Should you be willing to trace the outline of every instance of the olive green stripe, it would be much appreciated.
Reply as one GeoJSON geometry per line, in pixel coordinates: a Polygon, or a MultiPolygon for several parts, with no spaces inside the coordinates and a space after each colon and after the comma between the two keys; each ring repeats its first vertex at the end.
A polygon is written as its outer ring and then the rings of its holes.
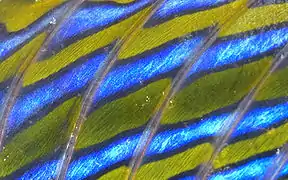
{"type": "MultiPolygon", "coordinates": [[[[262,60],[236,68],[208,75],[196,81],[179,92],[165,113],[162,123],[174,123],[185,120],[196,118],[220,108],[235,103],[246,94],[251,87],[251,83],[258,77],[264,67],[270,64],[271,57],[262,60]]],[[[84,148],[106,140],[124,131],[139,127],[145,124],[154,110],[161,98],[163,97],[162,93],[170,84],[170,79],[165,79],[150,84],[134,93],[105,105],[92,113],[85,123],[78,139],[77,149],[84,148]]],[[[4,159],[8,155],[13,158],[9,158],[4,162],[0,162],[0,168],[4,170],[0,175],[4,176],[32,161],[47,154],[57,148],[60,144],[66,142],[65,138],[59,138],[59,128],[66,119],[68,111],[72,105],[72,100],[66,102],[35,124],[24,131],[16,135],[6,147],[5,152],[1,154],[0,158],[4,159]],[[33,146],[33,151],[28,148],[33,146]],[[50,130],[44,130],[49,126],[50,130]],[[64,106],[66,110],[61,110],[64,106]]],[[[288,72],[287,68],[273,74],[268,86],[262,90],[257,100],[261,100],[278,97],[281,90],[281,96],[287,96],[287,92],[283,88],[287,89],[285,77],[288,72]]],[[[67,128],[66,133],[70,131],[67,128]]]]}

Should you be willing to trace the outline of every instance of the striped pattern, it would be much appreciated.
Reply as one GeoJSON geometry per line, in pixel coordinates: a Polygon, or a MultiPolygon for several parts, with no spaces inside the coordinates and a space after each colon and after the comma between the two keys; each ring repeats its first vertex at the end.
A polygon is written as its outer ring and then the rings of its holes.
{"type": "MultiPolygon", "coordinates": [[[[288,42],[288,4],[284,1],[262,1],[247,8],[248,0],[166,0],[155,10],[155,0],[140,0],[86,1],[69,15],[66,20],[62,21],[63,12],[68,11],[75,1],[51,1],[1,0],[0,5],[0,47],[0,102],[2,110],[7,105],[5,101],[12,86],[13,78],[23,73],[20,91],[10,111],[5,128],[4,148],[0,155],[0,177],[6,179],[51,179],[57,177],[63,154],[80,112],[86,90],[97,73],[107,61],[119,43],[122,42],[117,55],[117,61],[106,75],[92,99],[91,107],[79,133],[65,179],[111,179],[131,177],[130,161],[148,122],[159,108],[172,86],[172,82],[189,56],[198,52],[200,46],[205,40],[213,27],[221,27],[216,41],[204,52],[189,72],[184,84],[171,100],[163,113],[159,127],[147,150],[141,166],[132,178],[137,179],[194,179],[202,164],[208,161],[213,152],[213,141],[228,117],[259,80],[263,74],[271,65],[273,58],[288,42]],[[41,44],[47,42],[47,37],[59,24],[59,28],[44,50],[41,44]],[[42,55],[34,62],[29,63],[40,50],[42,55]]],[[[214,171],[210,174],[209,179],[241,179],[262,178],[281,152],[280,148],[287,142],[288,96],[287,63],[284,62],[268,79],[255,97],[255,101],[231,136],[228,143],[213,162],[214,171]]],[[[288,173],[288,166],[284,165],[277,178],[287,177],[288,173]]]]}

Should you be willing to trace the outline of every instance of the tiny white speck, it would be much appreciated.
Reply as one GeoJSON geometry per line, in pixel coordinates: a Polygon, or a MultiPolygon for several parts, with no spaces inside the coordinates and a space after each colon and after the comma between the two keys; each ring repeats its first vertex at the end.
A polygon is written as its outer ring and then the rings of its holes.
{"type": "Polygon", "coordinates": [[[4,158],[4,161],[6,161],[6,158],[4,158]]]}
{"type": "Polygon", "coordinates": [[[104,47],[104,51],[108,52],[109,50],[109,48],[108,47],[104,47]]]}
{"type": "Polygon", "coordinates": [[[46,52],[48,50],[45,48],[41,48],[40,52],[41,51],[42,52],[46,52]]]}
{"type": "Polygon", "coordinates": [[[227,170],[231,167],[227,166],[223,169],[226,170],[227,170]]]}
{"type": "Polygon", "coordinates": [[[280,149],[277,149],[276,154],[279,155],[280,153],[280,149]]]}
{"type": "Polygon", "coordinates": [[[52,19],[49,23],[50,24],[56,25],[54,24],[56,24],[56,20],[53,16],[52,19]]]}

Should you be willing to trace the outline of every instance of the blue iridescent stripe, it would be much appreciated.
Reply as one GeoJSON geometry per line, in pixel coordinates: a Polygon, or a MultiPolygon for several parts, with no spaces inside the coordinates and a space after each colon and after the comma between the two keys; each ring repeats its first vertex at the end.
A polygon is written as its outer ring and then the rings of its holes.
{"type": "Polygon", "coordinates": [[[126,18],[132,15],[151,4],[152,0],[139,0],[132,3],[122,5],[114,3],[102,3],[88,2],[83,5],[79,10],[70,17],[68,21],[61,26],[60,30],[56,33],[49,46],[48,52],[56,51],[64,45],[65,46],[69,44],[64,43],[73,37],[73,42],[84,37],[82,36],[87,36],[93,33],[96,33],[102,30],[106,27],[110,26],[117,23],[126,18]]]}
{"type": "Polygon", "coordinates": [[[8,36],[2,39],[1,38],[0,47],[0,62],[4,60],[5,60],[6,57],[10,55],[14,52],[20,47],[32,39],[38,34],[42,32],[43,32],[44,29],[48,28],[49,24],[52,20],[53,17],[60,17],[62,13],[68,7],[69,3],[66,3],[56,8],[45,16],[44,16],[37,21],[26,28],[17,32],[12,33],[8,36]]]}
{"type": "Polygon", "coordinates": [[[288,41],[288,27],[284,27],[277,30],[275,30],[272,28],[268,31],[253,35],[247,35],[243,37],[239,37],[231,40],[225,40],[225,38],[221,40],[216,42],[216,45],[214,45],[206,51],[204,53],[192,70],[191,69],[190,75],[198,73],[202,71],[210,71],[230,64],[241,63],[241,60],[246,60],[253,57],[261,55],[270,51],[274,49],[279,48],[285,45],[288,41]]]}
{"type": "Polygon", "coordinates": [[[187,14],[206,9],[208,9],[228,3],[233,1],[235,0],[166,0],[155,13],[147,22],[144,27],[149,27],[154,26],[160,23],[162,23],[172,18],[186,14],[187,14]]]}
{"type": "MultiPolygon", "coordinates": [[[[227,170],[220,173],[218,173],[214,175],[212,175],[211,179],[216,180],[225,178],[226,179],[250,179],[255,178],[259,179],[260,178],[265,178],[262,176],[264,176],[271,165],[272,164],[274,163],[276,159],[276,155],[275,155],[271,157],[261,158],[236,168],[227,170]]],[[[288,164],[286,164],[280,172],[278,177],[280,177],[288,174],[288,164]]]]}
{"type": "MultiPolygon", "coordinates": [[[[216,180],[231,179],[236,180],[257,179],[263,179],[267,171],[271,165],[271,164],[275,162],[276,158],[276,155],[272,155],[274,156],[270,156],[257,159],[249,162],[243,165],[236,167],[228,168],[228,170],[223,170],[223,171],[212,174],[208,179],[212,180],[216,180]]],[[[286,164],[280,172],[277,178],[288,175],[288,164],[286,164]]],[[[173,179],[186,180],[196,180],[196,177],[191,175],[191,176],[187,175],[187,176],[177,178],[173,178],[173,179]]]]}
{"type": "MultiPolygon", "coordinates": [[[[172,44],[158,52],[144,57],[133,62],[115,67],[108,75],[95,98],[94,104],[109,96],[113,95],[121,91],[124,91],[135,86],[139,86],[142,78],[144,82],[152,78],[170,71],[180,66],[180,64],[194,47],[201,41],[200,37],[195,37],[185,42],[172,44]],[[177,56],[176,60],[173,56],[177,56]]],[[[107,56],[107,52],[102,52],[97,54],[92,58],[87,59],[84,63],[61,75],[53,80],[49,80],[40,87],[33,89],[18,99],[11,112],[8,123],[7,130],[8,134],[11,130],[15,130],[23,124],[26,119],[42,108],[51,104],[67,94],[81,91],[93,77],[100,63],[104,61],[107,56]]]]}
{"type": "MultiPolygon", "coordinates": [[[[189,123],[185,127],[181,126],[176,128],[172,125],[168,125],[169,129],[167,128],[163,129],[154,137],[150,146],[147,152],[147,157],[162,155],[166,153],[177,152],[190,144],[194,144],[201,139],[206,139],[210,138],[218,132],[228,116],[233,113],[233,108],[228,112],[220,114],[216,112],[206,117],[201,118],[201,121],[197,123],[193,121],[189,123]]],[[[69,168],[67,176],[68,179],[81,179],[98,173],[118,163],[124,163],[131,158],[140,137],[140,133],[136,133],[136,134],[124,137],[121,135],[119,140],[115,140],[105,147],[97,148],[91,153],[91,147],[89,150],[90,154],[79,156],[79,152],[77,155],[78,158],[72,162],[69,168]]],[[[274,103],[269,106],[267,102],[256,105],[246,114],[233,134],[231,138],[236,138],[252,132],[257,132],[261,129],[266,129],[276,124],[281,123],[288,117],[288,102],[278,102],[278,104],[274,103]]],[[[55,169],[57,162],[56,160],[52,160],[39,165],[27,171],[23,174],[22,179],[33,179],[37,177],[47,179],[52,178],[55,174],[55,169]]]]}
{"type": "MultiPolygon", "coordinates": [[[[99,102],[120,92],[124,92],[134,87],[140,86],[144,83],[148,83],[152,79],[159,76],[164,75],[180,67],[185,59],[189,54],[201,41],[201,35],[196,36],[188,36],[184,42],[179,40],[171,43],[160,49],[156,50],[146,56],[134,57],[140,59],[135,59],[129,63],[117,65],[107,76],[95,97],[94,104],[99,102]]],[[[33,88],[29,87],[29,91],[17,100],[16,104],[13,108],[9,119],[7,132],[15,131],[24,123],[25,119],[30,117],[43,108],[48,106],[54,103],[68,94],[80,92],[93,76],[100,62],[102,62],[108,54],[99,53],[89,60],[65,73],[62,73],[53,80],[49,79],[40,87],[33,88]]],[[[247,64],[247,59],[283,46],[288,40],[288,27],[277,29],[273,29],[247,37],[247,35],[231,39],[220,41],[210,48],[200,60],[195,68],[191,71],[190,75],[193,76],[206,71],[216,71],[220,68],[229,65],[242,62],[247,64]]],[[[258,60],[253,58],[253,61],[258,60]]]]}
{"type": "MultiPolygon", "coordinates": [[[[127,4],[105,3],[87,2],[72,15],[61,27],[59,31],[55,35],[47,49],[47,53],[45,57],[51,55],[53,51],[58,51],[63,48],[62,46],[70,39],[69,45],[70,44],[83,37],[83,35],[87,36],[90,34],[98,32],[104,28],[112,25],[128,17],[154,2],[156,0],[140,0],[127,4]]],[[[12,34],[5,38],[0,43],[0,61],[3,61],[10,54],[37,35],[45,30],[53,20],[53,18],[58,19],[62,16],[64,11],[72,5],[68,2],[56,8],[40,18],[26,29],[21,30],[12,34]]],[[[202,8],[216,5],[220,3],[228,2],[230,0],[210,0],[206,1],[198,0],[183,0],[179,2],[178,0],[167,0],[151,18],[151,22],[157,19],[165,18],[179,14],[180,12],[195,11],[202,8]]]]}
{"type": "MultiPolygon", "coordinates": [[[[276,155],[275,155],[271,157],[269,157],[261,158],[248,163],[239,167],[227,170],[216,174],[211,176],[211,179],[213,180],[224,179],[233,179],[242,180],[255,178],[260,179],[265,177],[262,176],[264,176],[271,165],[272,164],[274,163],[276,159],[276,155]]],[[[278,177],[280,177],[288,174],[288,164],[286,164],[280,172],[278,177]]]]}
{"type": "MultiPolygon", "coordinates": [[[[100,30],[105,27],[113,24],[121,20],[138,11],[151,3],[152,0],[141,0],[136,2],[123,5],[112,3],[95,3],[88,2],[84,3],[83,7],[77,10],[61,27],[59,31],[55,35],[50,44],[47,50],[51,50],[53,46],[54,47],[58,47],[66,40],[74,36],[78,36],[88,31],[95,29],[93,32],[94,33],[100,30]]],[[[18,48],[23,44],[26,43],[38,34],[44,31],[54,19],[60,19],[67,7],[68,8],[72,5],[67,2],[51,11],[29,26],[28,29],[21,30],[17,32],[12,34],[0,42],[0,61],[5,59],[5,57],[18,48]]]]}

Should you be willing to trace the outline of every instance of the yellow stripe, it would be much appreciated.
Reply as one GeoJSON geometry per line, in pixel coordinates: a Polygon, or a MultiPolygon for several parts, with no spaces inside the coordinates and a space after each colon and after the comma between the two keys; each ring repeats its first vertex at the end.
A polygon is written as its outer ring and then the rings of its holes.
{"type": "Polygon", "coordinates": [[[97,49],[106,45],[123,36],[129,29],[137,19],[138,19],[150,9],[146,7],[146,9],[140,12],[128,19],[123,21],[122,22],[107,29],[98,33],[85,38],[84,39],[73,44],[69,46],[54,56],[47,60],[38,62],[30,66],[24,78],[23,84],[26,86],[45,78],[54,73],[65,67],[79,58],[97,49]]]}
{"type": "MultiPolygon", "coordinates": [[[[246,95],[253,86],[253,85],[262,73],[264,69],[270,66],[272,57],[267,57],[258,61],[242,66],[238,68],[234,68],[219,72],[207,75],[195,81],[177,93],[175,97],[173,98],[172,103],[177,104],[167,109],[166,109],[161,120],[161,124],[173,124],[181,121],[190,119],[199,118],[222,107],[228,106],[238,101],[246,95]]],[[[266,97],[274,98],[271,95],[271,89],[276,86],[271,85],[267,91],[266,97]]],[[[275,77],[275,81],[278,77],[273,74],[275,77]]]]}
{"type": "Polygon", "coordinates": [[[241,0],[217,8],[193,14],[178,17],[157,26],[150,28],[143,29],[138,31],[137,35],[133,41],[129,44],[128,48],[122,51],[119,55],[119,59],[124,59],[138,54],[147,50],[149,50],[161,45],[162,44],[178,37],[182,36],[191,32],[200,30],[206,28],[219,22],[223,22],[235,12],[235,9],[237,9],[242,5],[245,0],[241,0]]]}
{"type": "MultiPolygon", "coordinates": [[[[77,149],[82,148],[99,143],[99,141],[103,141],[108,138],[128,129],[138,127],[144,124],[147,120],[159,98],[152,95],[156,93],[161,96],[163,95],[160,93],[162,90],[158,88],[158,89],[154,87],[166,87],[165,84],[169,84],[168,79],[164,80],[153,83],[133,94],[106,105],[94,112],[87,120],[84,125],[81,133],[78,139],[77,149]],[[148,103],[144,100],[148,94],[151,98],[152,97],[148,103]],[[124,106],[126,110],[129,110],[129,112],[122,111],[124,106]],[[145,106],[140,105],[144,102],[148,104],[144,104],[145,106]],[[147,117],[143,116],[143,113],[146,114],[147,117]],[[95,126],[95,122],[97,122],[97,126],[95,126]],[[115,119],[118,121],[115,123],[115,119]],[[125,99],[126,102],[122,101],[125,99]]],[[[45,128],[49,122],[49,118],[60,120],[67,120],[67,114],[64,119],[61,119],[65,116],[55,114],[51,112],[49,115],[40,121],[39,121],[33,126],[19,134],[6,146],[7,154],[5,153],[2,157],[6,157],[5,155],[9,155],[9,157],[14,158],[6,161],[4,166],[7,171],[4,172],[11,172],[10,165],[14,167],[19,167],[33,160],[36,156],[28,156],[25,158],[27,154],[25,149],[21,148],[15,148],[22,150],[15,154],[14,155],[15,151],[9,151],[14,149],[19,143],[24,145],[26,147],[31,147],[24,143],[23,138],[27,139],[27,135],[35,138],[28,138],[29,140],[28,144],[37,144],[40,137],[35,132],[35,129],[41,131],[41,127],[44,123],[45,128]],[[37,138],[34,137],[35,133],[37,136],[37,138]],[[15,161],[16,157],[19,161],[15,161]],[[48,121],[44,120],[48,118],[48,121]],[[15,162],[16,162],[17,166],[15,166],[15,162]],[[11,146],[9,145],[14,144],[11,146]],[[11,164],[9,163],[14,162],[11,164]]],[[[191,95],[195,97],[190,99],[185,99],[188,103],[195,102],[204,102],[210,99],[215,100],[218,94],[214,94],[210,95],[206,93],[212,91],[219,92],[219,87],[226,89],[231,87],[224,86],[216,83],[223,80],[220,80],[226,77],[220,78],[219,74],[224,72],[219,73],[211,74],[209,79],[200,78],[204,81],[212,82],[215,81],[217,88],[211,88],[206,86],[202,84],[201,87],[210,90],[208,91],[200,91],[200,94],[194,91],[191,92],[191,95]],[[218,77],[216,82],[214,79],[215,74],[218,77]],[[204,98],[207,97],[207,100],[204,98]]],[[[277,72],[270,78],[274,81],[269,83],[270,90],[269,88],[261,92],[267,95],[265,97],[261,95],[264,99],[269,98],[275,98],[274,89],[282,88],[285,90],[287,82],[287,75],[288,69],[284,69],[277,72]]],[[[201,114],[198,112],[203,113],[211,111],[216,106],[208,107],[205,103],[199,106],[203,106],[202,109],[196,106],[195,104],[191,106],[187,105],[187,106],[180,104],[179,105],[179,101],[175,103],[175,106],[181,106],[178,108],[186,110],[175,115],[181,117],[178,117],[178,122],[184,120],[190,119],[194,117],[199,117],[201,114]],[[183,116],[187,119],[183,119],[183,117],[181,114],[186,114],[188,112],[189,116],[183,116]]],[[[233,70],[237,72],[238,69],[242,69],[244,74],[257,74],[257,70],[253,69],[248,70],[246,67],[253,66],[260,68],[267,63],[269,59],[263,60],[253,63],[249,64],[237,69],[233,70]]],[[[40,141],[43,142],[50,142],[49,147],[47,143],[43,146],[37,148],[37,154],[39,153],[43,155],[50,151],[46,151],[56,148],[55,143],[51,143],[52,141],[40,141]]],[[[67,127],[65,122],[65,128],[62,127],[63,132],[67,130],[67,132],[71,130],[71,126],[67,127]]],[[[227,101],[224,97],[224,103],[218,101],[218,106],[223,107],[227,101]]],[[[59,131],[57,124],[56,128],[50,128],[49,132],[54,131],[59,131]]],[[[58,111],[60,107],[59,106],[55,111],[66,113],[64,110],[58,111]]],[[[230,93],[234,99],[235,94],[233,94],[233,87],[230,93]]],[[[231,78],[237,80],[241,79],[241,75],[237,78],[231,78]]],[[[194,87],[200,84],[194,83],[194,87]]],[[[234,86],[242,86],[241,83],[234,86]]],[[[171,122],[175,120],[173,115],[171,122]]],[[[62,121],[57,121],[56,122],[61,124],[62,121]]],[[[68,124],[73,125],[70,120],[68,124]]],[[[229,84],[233,84],[232,82],[226,82],[229,84]]],[[[288,95],[286,90],[286,93],[281,95],[288,95]]],[[[229,103],[235,103],[233,102],[229,101],[229,103]]],[[[221,97],[227,96],[226,94],[221,97]]],[[[248,84],[249,87],[249,82],[246,81],[248,84]]],[[[71,112],[77,112],[76,110],[71,112]]],[[[55,135],[57,133],[51,133],[55,135]]],[[[61,140],[58,137],[57,140],[61,140]]],[[[54,136],[50,138],[51,140],[54,136]]],[[[28,148],[27,152],[30,150],[28,148]]]]}
{"type": "Polygon", "coordinates": [[[139,127],[145,124],[154,110],[156,105],[160,100],[163,96],[161,92],[168,86],[170,85],[170,79],[163,79],[150,84],[143,88],[125,97],[116,100],[103,106],[92,113],[85,122],[78,137],[76,147],[78,149],[82,149],[101,142],[111,138],[122,132],[139,127]],[[146,96],[150,97],[148,103],[146,97],[146,96]],[[97,122],[97,125],[94,123],[97,122]]]}
{"type": "MultiPolygon", "coordinates": [[[[280,147],[288,141],[288,134],[287,130],[288,126],[288,122],[277,128],[267,129],[258,129],[261,130],[265,130],[267,132],[257,137],[237,142],[237,143],[227,146],[220,154],[213,163],[215,168],[220,168],[230,164],[238,162],[260,153],[262,153],[280,147]]],[[[204,147],[202,146],[207,144],[202,144],[184,152],[162,160],[143,165],[139,171],[136,179],[145,179],[146,176],[149,179],[166,179],[189,169],[193,169],[194,168],[205,161],[205,159],[201,160],[201,158],[210,156],[212,146],[204,147]],[[199,160],[195,159],[191,160],[190,158],[195,158],[197,156],[199,160]],[[195,149],[199,149],[198,153],[195,153],[195,149]]],[[[286,89],[284,84],[287,84],[287,80],[285,75],[287,75],[288,69],[286,68],[275,73],[269,78],[267,82],[263,87],[265,87],[260,93],[257,97],[257,100],[264,100],[272,97],[274,98],[288,95],[285,91],[279,95],[277,93],[286,89]]],[[[117,171],[116,169],[114,172],[114,177],[117,171]]],[[[106,175],[109,176],[109,173],[106,175]]],[[[212,97],[208,95],[208,97],[212,97]]]]}
{"type": "MultiPolygon", "coordinates": [[[[271,61],[272,57],[267,57],[260,61],[245,65],[241,67],[208,75],[196,81],[178,93],[177,93],[170,106],[166,110],[160,124],[172,124],[191,119],[199,118],[222,107],[228,106],[238,101],[249,92],[253,83],[261,73],[265,67],[269,65],[271,61]]],[[[93,145],[106,140],[124,131],[138,127],[145,124],[154,110],[156,110],[157,102],[161,102],[162,93],[170,84],[169,78],[153,83],[125,97],[116,100],[105,105],[91,114],[85,123],[78,138],[76,149],[81,149],[93,145]],[[147,104],[145,94],[151,98],[147,104]],[[97,121],[97,126],[93,125],[97,121]],[[117,123],[114,122],[116,117],[117,123]]],[[[281,96],[288,96],[287,86],[287,80],[284,78],[287,77],[288,69],[284,69],[275,73],[268,79],[268,83],[263,86],[269,86],[267,89],[260,91],[257,100],[273,99],[279,97],[277,93],[281,91],[281,96]]]]}
{"type": "Polygon", "coordinates": [[[276,98],[285,97],[283,96],[288,96],[287,85],[288,85],[287,76],[288,72],[288,68],[284,68],[286,69],[279,70],[273,73],[273,75],[269,77],[263,86],[256,98],[257,101],[271,99],[271,97],[276,98]]]}
{"type": "MultiPolygon", "coordinates": [[[[288,133],[287,129],[288,127],[288,123],[285,124],[277,128],[273,128],[270,130],[266,129],[267,131],[266,133],[254,138],[242,141],[239,142],[226,147],[221,153],[217,159],[215,160],[214,165],[215,168],[219,168],[224,166],[230,164],[246,159],[257,154],[275,149],[282,146],[284,144],[288,141],[288,133]]],[[[258,129],[261,130],[265,130],[263,129],[258,129]]]]}
{"type": "Polygon", "coordinates": [[[65,1],[63,0],[44,0],[40,1],[30,0],[4,0],[0,1],[0,22],[5,24],[9,32],[16,31],[17,31],[24,28],[36,20],[51,9],[63,3],[65,1]]]}
{"type": "MultiPolygon", "coordinates": [[[[229,17],[235,12],[236,4],[238,8],[241,4],[239,5],[240,1],[237,2],[229,4],[210,10],[201,12],[194,14],[182,16],[171,20],[155,27],[141,30],[138,35],[129,46],[126,50],[122,51],[119,56],[121,60],[122,59],[130,57],[150,49],[152,49],[164,43],[176,38],[192,32],[206,28],[216,23],[220,23],[223,24],[226,20],[229,17]]],[[[232,28],[222,32],[221,36],[226,36],[235,34],[251,30],[265,26],[269,25],[283,22],[288,20],[287,13],[288,15],[288,4],[281,4],[277,5],[265,6],[263,7],[250,9],[234,24],[232,28]]]]}
{"type": "Polygon", "coordinates": [[[69,116],[69,113],[74,104],[78,99],[74,97],[68,100],[62,104],[52,111],[40,121],[38,121],[32,126],[26,129],[15,135],[11,141],[6,145],[4,150],[0,154],[0,178],[8,175],[14,171],[20,168],[36,159],[44,156],[54,151],[59,145],[64,144],[70,135],[72,125],[74,125],[74,123],[67,120],[67,116],[69,116]],[[4,162],[3,159],[7,159],[4,162]]]}
{"type": "MultiPolygon", "coordinates": [[[[43,15],[55,7],[59,6],[61,4],[67,0],[38,0],[40,1],[32,0],[1,0],[0,3],[0,22],[5,24],[9,32],[16,31],[17,31],[24,28],[35,21],[43,15]]],[[[110,0],[117,3],[119,3],[124,4],[133,2],[135,0],[110,0]]],[[[106,0],[89,0],[94,2],[101,1],[108,1],[106,0]]]]}
{"type": "MultiPolygon", "coordinates": [[[[205,143],[192,148],[187,150],[183,152],[159,161],[154,162],[143,165],[139,170],[137,174],[136,179],[147,179],[156,180],[167,179],[180,173],[189,170],[193,169],[202,163],[207,161],[212,152],[212,147],[209,143],[205,143]]],[[[288,141],[288,134],[287,130],[288,126],[288,123],[287,123],[275,129],[272,129],[261,135],[257,137],[242,141],[236,143],[228,146],[220,153],[219,157],[215,160],[214,165],[215,168],[220,168],[226,166],[230,164],[235,163],[248,158],[257,154],[272,150],[280,147],[288,141]]],[[[125,172],[124,166],[105,174],[102,178],[103,180],[107,177],[114,177],[125,172]]],[[[126,172],[128,171],[126,167],[126,172]]]]}
{"type": "Polygon", "coordinates": [[[129,168],[125,166],[123,166],[121,167],[111,171],[110,172],[105,174],[99,178],[97,179],[100,180],[116,180],[114,179],[124,180],[128,179],[127,176],[127,175],[129,172],[129,168]]]}
{"type": "MultiPolygon", "coordinates": [[[[172,101],[173,102],[165,111],[164,116],[161,120],[161,124],[172,124],[191,119],[202,117],[203,115],[234,103],[241,99],[251,88],[252,83],[259,75],[264,68],[270,64],[272,57],[268,58],[264,58],[259,61],[242,66],[244,67],[231,69],[221,72],[211,74],[199,79],[178,93],[172,101]],[[237,79],[237,85],[234,84],[237,79]]],[[[161,98],[166,97],[161,94],[166,88],[171,85],[169,77],[167,78],[150,84],[136,92],[107,104],[93,112],[86,121],[79,136],[76,147],[78,149],[88,147],[106,140],[124,131],[142,126],[147,122],[153,111],[157,110],[157,103],[162,101],[161,98]],[[145,102],[145,94],[150,96],[151,98],[149,102],[145,102]],[[97,126],[93,125],[97,121],[97,126]],[[145,106],[142,107],[143,101],[145,106]]],[[[269,93],[274,86],[271,86],[270,91],[267,89],[267,96],[271,98],[271,93],[269,93]]]]}
{"type": "MultiPolygon", "coordinates": [[[[120,58],[126,58],[143,52],[158,46],[168,41],[193,31],[205,28],[216,22],[224,21],[223,15],[225,11],[230,9],[232,7],[237,5],[230,4],[207,11],[200,12],[195,14],[182,16],[155,27],[141,30],[136,33],[134,41],[129,41],[127,48],[120,52],[120,58]],[[205,22],[201,20],[205,18],[205,22]]],[[[85,38],[69,46],[51,58],[34,64],[30,67],[24,78],[24,87],[45,78],[73,62],[82,56],[92,52],[93,51],[110,43],[116,39],[124,35],[124,34],[133,23],[149,9],[147,7],[146,9],[131,17],[119,23],[91,36],[85,38]]],[[[235,33],[244,32],[256,28],[276,23],[280,23],[288,19],[285,15],[288,11],[288,4],[280,4],[278,5],[265,6],[263,7],[250,9],[243,17],[239,19],[239,23],[233,25],[233,29],[226,31],[225,35],[230,35],[235,33]]],[[[11,66],[14,62],[8,59],[4,66],[11,66]]]]}
{"type": "Polygon", "coordinates": [[[193,169],[201,163],[207,161],[209,157],[213,150],[210,144],[206,143],[204,143],[194,148],[168,158],[158,161],[143,165],[138,171],[135,179],[139,180],[144,179],[154,180],[167,179],[180,173],[180,172],[187,171],[193,169]]]}
{"type": "Polygon", "coordinates": [[[277,23],[287,22],[288,18],[287,16],[288,12],[288,3],[283,3],[285,4],[280,4],[265,6],[260,7],[251,9],[247,11],[244,15],[237,19],[236,23],[220,35],[225,36],[243,32],[250,30],[261,28],[261,27],[273,24],[279,24],[277,23]]]}
{"type": "MultiPolygon", "coordinates": [[[[168,41],[193,31],[199,30],[209,26],[215,22],[224,21],[221,17],[225,16],[225,11],[229,12],[232,6],[231,4],[225,6],[202,12],[177,18],[155,27],[139,31],[133,40],[126,46],[127,48],[120,52],[120,58],[126,58],[156,47],[168,41]],[[205,18],[205,22],[201,20],[205,18]]],[[[75,43],[69,46],[56,55],[47,60],[37,63],[30,67],[30,68],[24,79],[24,86],[26,86],[45,78],[54,73],[78,59],[78,58],[110,43],[124,33],[132,22],[144,12],[142,11],[136,15],[120,23],[75,43]]],[[[231,35],[235,33],[248,31],[258,27],[269,25],[275,23],[280,23],[288,19],[284,14],[288,12],[288,4],[282,4],[278,5],[274,5],[250,9],[241,19],[242,21],[234,25],[235,29],[226,31],[225,35],[231,35]],[[259,18],[255,18],[256,14],[259,18]],[[264,13],[266,16],[262,16],[264,13]]]]}
{"type": "Polygon", "coordinates": [[[44,33],[42,33],[31,41],[25,46],[23,47],[11,56],[5,61],[0,64],[1,73],[0,78],[0,82],[2,82],[14,75],[16,75],[15,74],[20,66],[20,64],[27,60],[25,59],[30,59],[33,54],[39,49],[46,36],[46,34],[44,33]]]}

